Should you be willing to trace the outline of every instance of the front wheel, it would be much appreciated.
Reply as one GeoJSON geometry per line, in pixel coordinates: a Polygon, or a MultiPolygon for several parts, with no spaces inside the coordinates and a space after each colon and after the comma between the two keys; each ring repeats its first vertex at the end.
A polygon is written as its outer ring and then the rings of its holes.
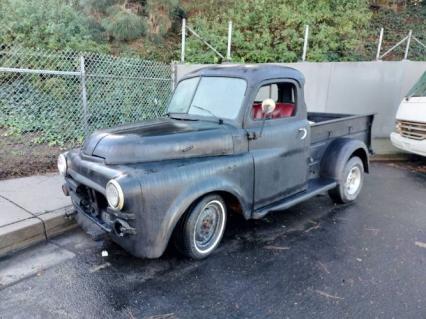
{"type": "Polygon", "coordinates": [[[206,257],[212,253],[215,248],[219,245],[224,233],[226,222],[226,206],[222,198],[218,195],[208,195],[203,198],[188,211],[181,222],[178,237],[178,245],[183,254],[194,259],[201,259],[206,257]]]}
{"type": "Polygon", "coordinates": [[[344,167],[339,179],[338,184],[335,188],[329,191],[329,194],[332,200],[337,203],[348,203],[354,201],[358,196],[362,188],[364,180],[364,168],[362,160],[358,157],[353,157],[348,160],[344,167]]]}

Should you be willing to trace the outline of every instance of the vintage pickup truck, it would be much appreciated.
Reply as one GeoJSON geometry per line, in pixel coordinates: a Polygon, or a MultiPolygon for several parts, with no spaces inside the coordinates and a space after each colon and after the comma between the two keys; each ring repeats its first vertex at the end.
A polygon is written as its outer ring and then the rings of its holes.
{"type": "Polygon", "coordinates": [[[274,65],[226,65],[205,68],[192,72],[180,80],[170,101],[164,118],[98,131],[88,137],[80,150],[73,150],[58,156],[58,169],[65,176],[64,193],[70,196],[80,219],[95,223],[110,235],[111,239],[135,256],[155,259],[163,254],[171,238],[183,254],[196,259],[207,257],[217,247],[223,235],[228,213],[241,214],[246,219],[258,219],[273,211],[282,210],[321,193],[328,191],[333,200],[345,204],[356,199],[363,185],[364,175],[369,169],[369,158],[373,115],[353,115],[318,113],[307,113],[304,97],[304,77],[298,70],[274,65]]]}

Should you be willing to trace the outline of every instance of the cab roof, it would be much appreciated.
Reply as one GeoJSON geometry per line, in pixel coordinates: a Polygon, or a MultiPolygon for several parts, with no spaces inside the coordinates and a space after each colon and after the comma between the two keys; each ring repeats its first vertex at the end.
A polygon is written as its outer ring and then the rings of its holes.
{"type": "Polygon", "coordinates": [[[267,80],[282,78],[289,78],[295,80],[302,86],[304,85],[304,77],[302,73],[296,69],[274,64],[250,64],[240,65],[231,64],[225,65],[210,66],[198,69],[187,74],[181,80],[198,76],[212,76],[235,77],[246,79],[249,84],[253,84],[267,80]]]}

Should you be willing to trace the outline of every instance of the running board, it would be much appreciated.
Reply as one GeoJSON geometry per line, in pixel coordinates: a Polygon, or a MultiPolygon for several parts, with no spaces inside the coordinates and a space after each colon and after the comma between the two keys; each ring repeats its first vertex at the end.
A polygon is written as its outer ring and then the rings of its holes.
{"type": "Polygon", "coordinates": [[[337,182],[333,179],[325,178],[315,178],[317,179],[310,180],[306,190],[299,193],[293,195],[275,203],[258,209],[254,212],[252,217],[255,219],[259,219],[263,217],[269,213],[273,211],[284,210],[299,203],[331,189],[337,186],[337,182]]]}

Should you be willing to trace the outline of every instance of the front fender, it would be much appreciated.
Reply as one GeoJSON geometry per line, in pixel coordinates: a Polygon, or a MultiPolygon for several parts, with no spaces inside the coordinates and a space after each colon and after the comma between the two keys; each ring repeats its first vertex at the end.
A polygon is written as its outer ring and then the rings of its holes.
{"type": "Polygon", "coordinates": [[[347,138],[338,138],[330,144],[327,148],[323,157],[321,161],[320,172],[320,176],[328,178],[332,178],[336,180],[340,180],[340,175],[343,170],[344,166],[349,159],[353,155],[359,156],[363,162],[365,172],[369,171],[368,149],[363,141],[347,138]]]}
{"type": "Polygon", "coordinates": [[[236,197],[241,205],[243,214],[246,219],[250,218],[251,212],[250,205],[244,197],[242,188],[231,181],[220,178],[214,177],[199,182],[189,187],[180,193],[178,197],[172,203],[169,210],[165,216],[164,221],[161,228],[168,231],[161,232],[161,236],[156,240],[159,242],[163,242],[167,243],[176,225],[185,212],[189,209],[191,205],[206,194],[220,192],[226,192],[231,194],[236,197]]]}
{"type": "Polygon", "coordinates": [[[177,165],[171,169],[164,170],[154,174],[149,174],[141,179],[143,209],[140,214],[140,231],[144,234],[140,249],[145,251],[146,256],[152,258],[161,256],[167,246],[172,233],[178,221],[191,205],[198,199],[206,194],[214,192],[226,192],[231,194],[239,200],[244,215],[247,219],[251,213],[253,193],[253,161],[248,153],[235,156],[225,156],[199,160],[188,165],[177,165]]]}

